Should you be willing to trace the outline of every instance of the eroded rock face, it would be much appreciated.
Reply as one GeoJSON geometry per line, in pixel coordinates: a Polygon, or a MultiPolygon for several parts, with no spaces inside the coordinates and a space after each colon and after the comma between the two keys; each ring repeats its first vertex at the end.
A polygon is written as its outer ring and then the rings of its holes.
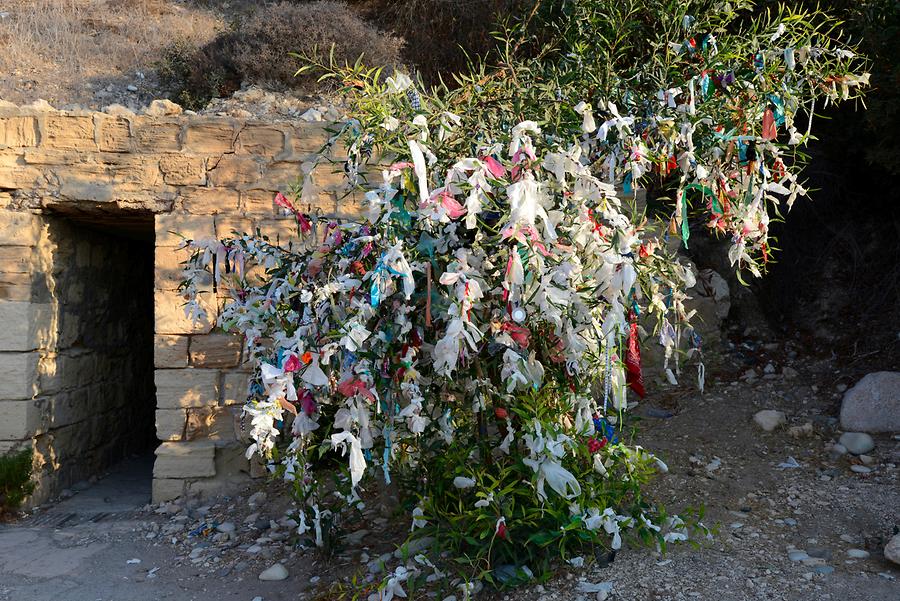
{"type": "Polygon", "coordinates": [[[876,433],[881,432],[900,432],[900,372],[875,372],[865,376],[853,387],[846,392],[843,399],[840,416],[842,429],[850,431],[876,433]]]}

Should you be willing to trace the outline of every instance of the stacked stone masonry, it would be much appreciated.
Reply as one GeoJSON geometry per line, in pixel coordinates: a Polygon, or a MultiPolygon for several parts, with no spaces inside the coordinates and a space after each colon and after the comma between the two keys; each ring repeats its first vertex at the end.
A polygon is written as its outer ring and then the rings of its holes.
{"type": "MultiPolygon", "coordinates": [[[[203,283],[201,296],[207,318],[197,323],[186,317],[178,290],[187,253],[178,249],[183,239],[226,237],[234,231],[259,231],[282,242],[296,236],[296,223],[274,204],[274,195],[296,185],[311,155],[322,147],[331,134],[323,124],[299,122],[273,123],[185,114],[175,105],[158,101],[141,115],[113,107],[104,112],[59,111],[0,104],[0,324],[0,428],[0,452],[32,445],[39,488],[31,502],[43,501],[128,452],[128,437],[110,435],[130,419],[126,432],[139,432],[142,410],[155,409],[156,455],[152,496],[158,501],[181,495],[217,491],[259,469],[243,459],[239,412],[248,386],[248,370],[243,367],[242,341],[213,327],[224,299],[217,297],[211,282],[203,283]],[[113,308],[122,285],[131,292],[152,276],[153,342],[140,343],[139,306],[113,308]],[[153,345],[153,382],[141,382],[135,352],[127,349],[140,344],[153,345]],[[153,276],[128,263],[141,239],[154,246],[153,276]],[[90,341],[92,334],[103,331],[103,341],[90,341]]],[[[323,165],[313,174],[320,190],[317,205],[303,208],[324,217],[351,218],[361,213],[358,199],[344,194],[340,166],[323,165]]]]}

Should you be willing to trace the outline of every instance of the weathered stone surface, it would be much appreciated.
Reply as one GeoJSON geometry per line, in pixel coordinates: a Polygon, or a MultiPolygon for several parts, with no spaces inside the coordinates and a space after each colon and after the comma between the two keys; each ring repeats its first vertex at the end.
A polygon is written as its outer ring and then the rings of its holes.
{"type": "Polygon", "coordinates": [[[206,182],[206,161],[203,157],[174,154],[168,154],[161,157],[159,163],[160,170],[162,171],[165,183],[172,185],[204,185],[206,182]]]}
{"type": "Polygon", "coordinates": [[[274,157],[284,152],[286,133],[282,127],[263,124],[246,124],[237,137],[236,151],[243,154],[250,154],[255,156],[274,157]]]}
{"type": "Polygon", "coordinates": [[[843,398],[840,415],[841,427],[845,430],[861,432],[900,432],[900,372],[884,372],[867,373],[855,386],[846,391],[843,398]]]}
{"type": "Polygon", "coordinates": [[[900,565],[900,534],[895,534],[889,541],[885,547],[884,554],[886,558],[896,564],[900,565]]]}
{"type": "Polygon", "coordinates": [[[157,99],[152,101],[149,107],[145,110],[145,114],[149,116],[159,117],[160,116],[169,116],[182,114],[183,110],[181,106],[167,99],[157,99]]]}
{"type": "Polygon", "coordinates": [[[97,115],[95,122],[97,142],[100,150],[106,152],[118,152],[122,153],[131,151],[133,147],[131,132],[131,126],[128,119],[121,117],[112,117],[97,115]]]}
{"type": "Polygon", "coordinates": [[[195,215],[236,214],[239,209],[239,201],[240,197],[237,191],[225,188],[204,188],[185,188],[180,191],[180,198],[178,204],[183,211],[195,215]]]}
{"type": "Polygon", "coordinates": [[[240,193],[240,212],[246,215],[264,217],[273,217],[276,213],[276,206],[274,202],[275,193],[267,190],[245,190],[240,193]]]}
{"type": "Polygon", "coordinates": [[[242,342],[241,337],[228,334],[210,334],[208,335],[191,337],[189,352],[190,364],[195,367],[233,367],[238,365],[241,356],[242,342]]]}
{"type": "Polygon", "coordinates": [[[215,476],[215,447],[213,443],[205,441],[197,441],[193,442],[163,442],[155,451],[157,459],[154,465],[154,478],[199,478],[215,476]]]}
{"type": "Polygon", "coordinates": [[[775,410],[763,410],[758,412],[754,415],[753,420],[760,428],[767,432],[771,432],[782,426],[786,423],[786,418],[783,412],[775,410]]]}
{"type": "Polygon", "coordinates": [[[51,304],[20,301],[0,300],[0,324],[4,324],[0,331],[0,352],[13,351],[27,351],[34,350],[40,347],[42,341],[47,342],[50,337],[49,329],[53,312],[51,304]]]}
{"type": "Polygon", "coordinates": [[[27,400],[0,400],[0,440],[21,440],[32,436],[39,427],[40,417],[32,402],[27,400]]]}
{"type": "Polygon", "coordinates": [[[0,118],[0,146],[20,147],[37,146],[39,139],[39,133],[37,119],[33,116],[11,116],[13,117],[0,118]]]}
{"type": "Polygon", "coordinates": [[[235,405],[244,404],[248,399],[249,373],[238,371],[224,373],[222,389],[223,388],[222,400],[224,405],[235,405]]]}
{"type": "Polygon", "coordinates": [[[210,440],[218,442],[227,442],[236,440],[232,407],[205,407],[203,408],[195,408],[187,410],[187,419],[184,440],[210,440]]]}
{"type": "Polygon", "coordinates": [[[37,392],[38,375],[37,370],[39,355],[35,352],[2,352],[0,356],[0,399],[9,400],[23,400],[32,398],[37,392]]]}
{"type": "Polygon", "coordinates": [[[182,215],[157,215],[155,219],[156,247],[169,247],[181,245],[185,238],[192,239],[203,239],[215,236],[214,221],[212,216],[182,215]]]}
{"type": "Polygon", "coordinates": [[[178,370],[155,370],[155,383],[157,391],[157,408],[162,409],[175,409],[193,407],[217,406],[219,397],[219,372],[215,370],[190,368],[178,370]]]}
{"type": "Polygon", "coordinates": [[[186,410],[180,409],[157,409],[156,414],[155,422],[157,438],[162,441],[182,441],[184,437],[187,421],[187,414],[186,410]]]}
{"type": "Polygon", "coordinates": [[[188,346],[189,336],[157,334],[154,339],[154,365],[158,368],[185,368],[188,364],[188,346]]]}
{"type": "Polygon", "coordinates": [[[41,142],[41,146],[52,148],[71,150],[96,150],[97,146],[95,142],[93,117],[84,115],[70,115],[62,113],[48,113],[43,117],[41,142]]]}
{"type": "Polygon", "coordinates": [[[182,122],[176,118],[163,119],[146,117],[137,117],[133,122],[135,150],[139,152],[153,153],[162,152],[173,152],[181,149],[181,140],[182,122]]]}
{"type": "Polygon", "coordinates": [[[194,120],[187,125],[184,141],[185,148],[192,153],[213,155],[227,153],[232,151],[235,137],[235,122],[225,119],[207,118],[194,120]]]}
{"type": "Polygon", "coordinates": [[[40,217],[29,213],[23,213],[7,211],[3,211],[0,215],[0,245],[5,245],[34,246],[39,238],[40,224],[40,217]]]}
{"type": "Polygon", "coordinates": [[[230,187],[245,188],[260,182],[262,173],[261,164],[256,158],[246,156],[226,155],[216,162],[210,163],[208,175],[210,184],[215,187],[230,187]]]}
{"type": "Polygon", "coordinates": [[[193,319],[185,313],[185,299],[175,292],[166,290],[156,290],[154,295],[156,332],[162,334],[205,334],[210,332],[215,325],[217,314],[217,301],[208,290],[198,298],[198,306],[205,313],[197,319],[193,319]]]}

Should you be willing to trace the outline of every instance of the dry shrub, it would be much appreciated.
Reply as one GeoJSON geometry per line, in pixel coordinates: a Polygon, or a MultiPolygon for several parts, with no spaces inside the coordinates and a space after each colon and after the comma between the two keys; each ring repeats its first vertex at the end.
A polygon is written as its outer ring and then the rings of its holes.
{"type": "MultiPolygon", "coordinates": [[[[198,10],[167,0],[7,0],[0,8],[9,15],[0,20],[0,74],[19,73],[37,78],[36,95],[55,100],[71,101],[92,95],[84,86],[93,80],[118,77],[133,78],[135,70],[147,68],[174,37],[189,40],[193,45],[202,44],[211,39],[224,27],[221,18],[204,10],[198,10]]],[[[14,92],[9,98],[19,102],[26,100],[14,92]]]]}
{"type": "Polygon", "coordinates": [[[262,5],[240,20],[233,31],[220,34],[216,39],[199,48],[183,43],[173,44],[164,55],[158,66],[162,82],[171,90],[173,99],[189,109],[201,109],[211,98],[228,96],[241,86],[241,82],[266,84],[270,87],[294,89],[306,94],[321,91],[314,75],[294,77],[302,62],[290,53],[328,55],[332,47],[335,61],[353,63],[361,54],[368,65],[391,66],[398,62],[402,43],[400,39],[379,30],[359,17],[343,2],[326,0],[297,4],[282,2],[262,5]]]}
{"type": "Polygon", "coordinates": [[[403,56],[406,63],[416,65],[426,82],[435,82],[439,75],[450,81],[449,74],[463,71],[467,65],[467,54],[472,57],[486,54],[496,46],[496,41],[492,34],[504,20],[531,10],[537,0],[355,0],[355,4],[375,23],[401,37],[406,41],[403,56]]]}
{"type": "Polygon", "coordinates": [[[242,41],[234,58],[235,64],[246,80],[256,82],[275,82],[283,86],[311,91],[315,86],[315,76],[305,76],[298,78],[294,76],[301,63],[297,58],[288,55],[292,52],[310,54],[315,50],[326,55],[334,45],[334,59],[341,63],[353,63],[361,54],[368,65],[393,66],[398,62],[402,43],[400,39],[379,30],[359,17],[343,2],[324,0],[300,4],[282,2],[266,6],[242,22],[239,33],[242,41]]]}

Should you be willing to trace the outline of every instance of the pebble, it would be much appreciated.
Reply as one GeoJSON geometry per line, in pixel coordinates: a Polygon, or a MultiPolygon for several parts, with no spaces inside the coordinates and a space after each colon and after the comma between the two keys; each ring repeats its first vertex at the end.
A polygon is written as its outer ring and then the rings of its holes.
{"type": "Polygon", "coordinates": [[[871,468],[861,465],[852,465],[850,468],[852,472],[863,474],[869,474],[872,470],[871,468]]]}
{"type": "Polygon", "coordinates": [[[823,547],[811,547],[807,549],[808,555],[812,557],[819,558],[827,560],[831,559],[832,555],[832,551],[830,549],[823,547]]]}
{"type": "Polygon", "coordinates": [[[134,84],[130,84],[125,88],[130,92],[137,92],[138,90],[137,86],[132,85],[134,84]]]}
{"type": "Polygon", "coordinates": [[[220,524],[215,528],[220,532],[226,534],[233,533],[236,529],[236,525],[232,522],[224,522],[220,524]]]}
{"type": "Polygon", "coordinates": [[[834,572],[834,568],[832,566],[824,565],[819,565],[814,567],[814,573],[826,575],[834,572]]]}
{"type": "Polygon", "coordinates": [[[856,455],[866,454],[875,448],[875,443],[871,436],[865,433],[853,432],[846,432],[839,438],[839,443],[846,447],[849,452],[856,455]]]}
{"type": "Polygon", "coordinates": [[[767,432],[772,432],[780,426],[787,422],[784,412],[773,410],[763,410],[758,412],[754,415],[753,420],[760,428],[767,432]]]}
{"type": "Polygon", "coordinates": [[[872,456],[863,454],[864,455],[859,455],[859,458],[861,462],[865,465],[870,466],[874,464],[876,459],[872,456]]]}
{"type": "Polygon", "coordinates": [[[288,576],[288,570],[280,563],[276,563],[258,575],[259,580],[268,581],[278,581],[285,580],[288,576]]]}
{"type": "Polygon", "coordinates": [[[900,565],[900,534],[895,534],[885,547],[884,552],[885,557],[896,564],[900,565]]]}
{"type": "Polygon", "coordinates": [[[260,491],[255,493],[248,498],[248,505],[254,507],[265,502],[266,498],[266,492],[260,491]]]}
{"type": "Polygon", "coordinates": [[[809,555],[805,551],[801,550],[792,550],[788,552],[788,558],[792,561],[802,561],[809,558],[809,555]]]}
{"type": "Polygon", "coordinates": [[[847,551],[848,556],[855,559],[866,559],[870,556],[870,552],[860,549],[852,548],[847,551]]]}

